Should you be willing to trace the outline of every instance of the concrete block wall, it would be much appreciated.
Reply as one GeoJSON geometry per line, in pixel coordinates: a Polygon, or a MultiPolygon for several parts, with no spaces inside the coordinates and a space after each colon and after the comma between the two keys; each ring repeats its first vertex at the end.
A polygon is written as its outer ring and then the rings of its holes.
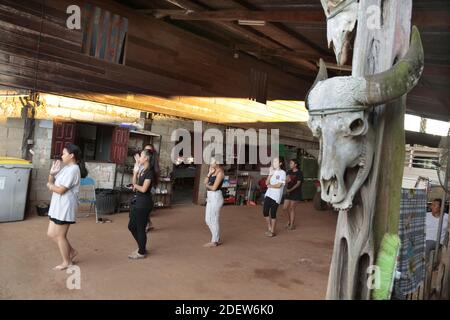
{"type": "Polygon", "coordinates": [[[9,118],[0,120],[0,156],[15,157],[22,158],[22,142],[24,130],[24,119],[15,119],[9,118]]]}
{"type": "Polygon", "coordinates": [[[52,164],[51,155],[51,147],[53,127],[53,121],[49,120],[37,120],[35,125],[34,140],[34,144],[32,149],[34,152],[33,160],[32,178],[30,187],[29,200],[31,203],[30,209],[35,210],[35,205],[41,202],[49,202],[51,198],[51,194],[48,190],[46,186],[50,169],[52,164]]]}
{"type": "Polygon", "coordinates": [[[100,188],[111,189],[114,187],[114,177],[116,170],[116,164],[112,163],[94,162],[87,162],[86,167],[88,171],[88,176],[95,180],[96,184],[95,185],[96,188],[100,188]]]}
{"type": "MultiPolygon", "coordinates": [[[[123,185],[127,185],[132,183],[132,174],[126,173],[123,176],[123,185]]],[[[120,171],[116,171],[116,185],[114,186],[118,187],[121,185],[122,179],[122,174],[120,171]]]]}
{"type": "Polygon", "coordinates": [[[175,144],[175,143],[170,141],[172,132],[178,129],[185,129],[193,132],[194,128],[194,121],[190,120],[180,119],[167,116],[163,115],[155,115],[152,122],[151,131],[161,135],[161,143],[159,146],[155,146],[159,151],[159,161],[161,170],[163,175],[167,175],[169,173],[173,170],[173,164],[171,158],[171,151],[175,144]]]}

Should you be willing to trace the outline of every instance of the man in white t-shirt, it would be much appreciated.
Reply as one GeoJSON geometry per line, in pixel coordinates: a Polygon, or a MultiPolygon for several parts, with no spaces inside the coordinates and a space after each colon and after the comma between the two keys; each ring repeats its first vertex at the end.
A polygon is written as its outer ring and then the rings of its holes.
{"type": "MultiPolygon", "coordinates": [[[[435,249],[438,232],[441,209],[442,199],[434,199],[431,205],[431,212],[427,212],[426,217],[426,256],[428,257],[431,251],[435,249]]],[[[442,244],[444,240],[448,225],[448,214],[444,213],[441,233],[440,238],[440,244],[442,244]]]]}
{"type": "Polygon", "coordinates": [[[265,198],[263,208],[263,214],[267,222],[268,230],[265,234],[266,236],[271,237],[275,236],[276,219],[276,215],[278,207],[281,202],[282,197],[284,188],[286,181],[286,174],[284,170],[280,169],[280,162],[278,158],[274,158],[272,162],[272,166],[268,177],[266,181],[267,186],[267,190],[265,194],[265,198]]]}

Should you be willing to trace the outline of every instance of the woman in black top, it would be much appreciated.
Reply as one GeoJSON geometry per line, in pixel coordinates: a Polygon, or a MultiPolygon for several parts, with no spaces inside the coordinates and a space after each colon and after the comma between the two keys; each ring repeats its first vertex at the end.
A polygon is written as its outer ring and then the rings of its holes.
{"type": "Polygon", "coordinates": [[[287,212],[288,218],[288,223],[285,227],[289,230],[295,230],[295,210],[298,205],[302,199],[302,191],[301,189],[303,181],[303,174],[299,168],[299,163],[297,159],[291,159],[290,162],[290,169],[287,174],[287,187],[283,210],[287,212]]]}
{"type": "Polygon", "coordinates": [[[223,205],[224,201],[221,190],[224,178],[224,171],[221,165],[217,162],[215,158],[212,158],[210,164],[210,168],[207,176],[204,181],[207,192],[207,202],[205,216],[205,221],[209,228],[212,236],[211,241],[205,244],[204,247],[215,247],[221,244],[220,239],[220,227],[219,223],[220,215],[220,210],[223,205]]]}
{"type": "Polygon", "coordinates": [[[144,259],[147,253],[146,246],[147,238],[146,231],[146,227],[148,219],[148,216],[153,206],[153,201],[151,191],[152,184],[154,181],[154,169],[151,163],[151,154],[149,150],[143,150],[140,155],[139,162],[139,166],[135,166],[133,173],[133,191],[135,191],[135,195],[132,199],[130,209],[130,218],[128,228],[138,244],[138,250],[129,255],[129,259],[144,259]]]}
{"type": "MultiPolygon", "coordinates": [[[[153,167],[155,176],[152,185],[151,191],[152,195],[155,194],[156,190],[155,188],[157,184],[158,177],[160,173],[159,163],[158,156],[157,152],[153,144],[149,144],[145,145],[144,150],[149,150],[152,156],[151,159],[151,166],[153,167]]],[[[153,222],[152,224],[151,217],[151,213],[153,213],[154,215],[155,208],[152,208],[148,218],[148,223],[146,228],[146,232],[148,232],[154,229],[153,222]]]]}

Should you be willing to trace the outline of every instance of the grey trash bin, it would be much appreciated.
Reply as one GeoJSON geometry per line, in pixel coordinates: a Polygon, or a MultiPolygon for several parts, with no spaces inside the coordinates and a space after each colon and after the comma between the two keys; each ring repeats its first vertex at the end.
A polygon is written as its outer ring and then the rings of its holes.
{"type": "Polygon", "coordinates": [[[21,159],[0,157],[0,199],[2,199],[2,204],[0,207],[0,222],[20,221],[24,219],[30,173],[32,168],[32,164],[25,160],[21,159]]]}

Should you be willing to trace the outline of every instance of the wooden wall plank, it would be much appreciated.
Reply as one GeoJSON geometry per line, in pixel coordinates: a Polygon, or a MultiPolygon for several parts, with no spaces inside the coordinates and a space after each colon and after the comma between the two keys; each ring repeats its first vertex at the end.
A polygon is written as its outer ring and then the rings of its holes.
{"type": "Polygon", "coordinates": [[[35,88],[42,91],[169,114],[176,116],[200,119],[216,122],[227,121],[243,121],[289,119],[291,112],[296,111],[294,107],[272,102],[267,106],[249,101],[249,79],[251,67],[268,74],[259,81],[263,88],[266,84],[269,99],[286,99],[301,100],[308,87],[307,83],[244,54],[237,59],[233,58],[232,51],[156,19],[143,16],[125,7],[105,1],[90,1],[85,7],[85,2],[76,0],[45,1],[43,31],[40,36],[42,7],[39,2],[31,0],[29,8],[23,8],[25,0],[19,0],[14,4],[9,0],[0,0],[0,84],[27,89],[35,88]],[[63,30],[61,24],[65,16],[65,6],[78,3],[83,11],[83,32],[63,30]],[[108,62],[119,60],[124,37],[128,38],[126,45],[127,56],[126,65],[108,62]],[[88,19],[94,13],[97,19],[88,19]],[[227,100],[223,98],[241,98],[227,100]]]}

